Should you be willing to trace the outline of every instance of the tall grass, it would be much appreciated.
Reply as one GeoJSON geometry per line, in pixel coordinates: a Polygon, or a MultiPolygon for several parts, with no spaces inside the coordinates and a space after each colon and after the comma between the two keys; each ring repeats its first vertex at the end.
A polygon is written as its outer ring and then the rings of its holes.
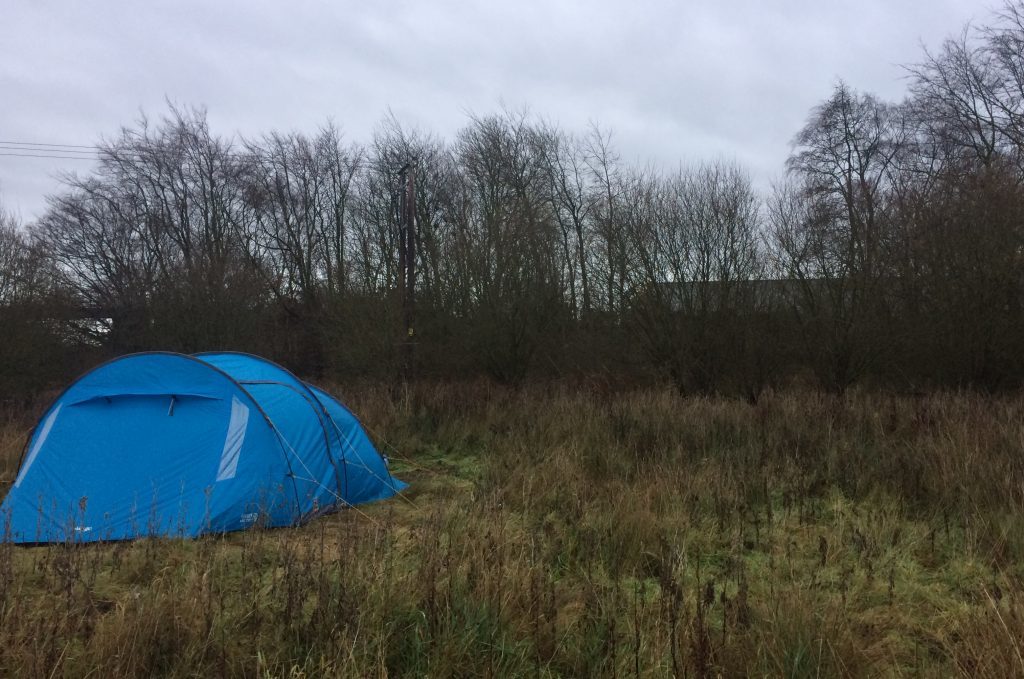
{"type": "MultiPolygon", "coordinates": [[[[1024,399],[957,394],[909,397],[856,393],[841,397],[798,392],[769,395],[755,406],[727,399],[683,398],[668,389],[615,393],[563,385],[509,390],[482,383],[416,386],[398,393],[380,384],[334,389],[360,414],[400,476],[414,484],[404,497],[317,520],[303,528],[248,532],[192,541],[155,540],[82,547],[0,548],[0,674],[34,676],[729,676],[1024,675],[1024,399]]],[[[23,418],[10,417],[0,432],[3,478],[9,484],[28,425],[23,418]]]]}

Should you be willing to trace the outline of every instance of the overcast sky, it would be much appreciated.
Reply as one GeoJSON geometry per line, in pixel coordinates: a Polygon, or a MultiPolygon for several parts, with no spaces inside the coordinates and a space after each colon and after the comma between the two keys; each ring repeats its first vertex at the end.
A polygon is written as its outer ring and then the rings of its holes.
{"type": "MultiPolygon", "coordinates": [[[[90,145],[136,119],[141,110],[155,118],[166,110],[165,100],[206,106],[215,133],[251,135],[273,129],[311,131],[332,118],[352,140],[367,141],[389,106],[403,122],[450,137],[464,123],[466,112],[487,113],[503,102],[516,108],[524,106],[571,129],[583,130],[592,119],[611,129],[623,159],[669,167],[703,158],[723,157],[742,161],[761,187],[780,174],[791,140],[812,106],[825,97],[838,78],[888,99],[900,100],[906,85],[901,65],[920,59],[922,45],[934,46],[969,20],[984,20],[995,3],[982,0],[647,0],[390,1],[146,0],[0,0],[0,141],[90,145]]],[[[27,221],[43,212],[45,195],[60,190],[55,174],[64,169],[88,170],[89,162],[0,156],[0,200],[27,221]]]]}

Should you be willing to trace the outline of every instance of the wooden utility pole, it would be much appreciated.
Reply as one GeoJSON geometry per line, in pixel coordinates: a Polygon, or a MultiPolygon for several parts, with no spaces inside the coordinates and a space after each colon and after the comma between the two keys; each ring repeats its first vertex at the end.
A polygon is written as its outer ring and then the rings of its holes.
{"type": "Polygon", "coordinates": [[[399,217],[399,258],[398,285],[401,298],[404,330],[402,366],[402,378],[407,381],[413,376],[415,341],[415,329],[416,245],[417,241],[415,184],[417,164],[417,158],[413,158],[400,169],[398,174],[402,181],[399,217]]]}

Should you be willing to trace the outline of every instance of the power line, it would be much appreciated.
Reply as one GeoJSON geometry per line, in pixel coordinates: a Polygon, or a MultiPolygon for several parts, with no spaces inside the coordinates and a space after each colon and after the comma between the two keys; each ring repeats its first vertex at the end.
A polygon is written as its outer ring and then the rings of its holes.
{"type": "Polygon", "coordinates": [[[100,149],[100,147],[92,145],[59,144],[32,142],[8,141],[0,140],[0,144],[5,144],[21,146],[55,147],[64,148],[100,149]]]}
{"type": "Polygon", "coordinates": [[[0,152],[0,156],[17,157],[40,158],[60,159],[83,160],[99,160],[99,157],[79,156],[49,155],[35,154],[0,152]]]}
{"type": "MultiPolygon", "coordinates": [[[[137,146],[138,151],[131,148],[106,147],[70,144],[56,144],[0,140],[0,156],[13,157],[43,158],[99,161],[106,159],[130,158],[135,160],[149,158],[147,151],[160,150],[181,150],[179,149],[167,149],[153,144],[137,146]]],[[[218,154],[222,157],[234,159],[247,159],[272,160],[281,156],[272,152],[260,151],[258,152],[225,152],[218,154]]]]}
{"type": "Polygon", "coordinates": [[[58,154],[72,154],[76,156],[89,157],[96,157],[99,152],[73,149],[40,149],[17,146],[6,145],[0,142],[0,150],[11,151],[26,153],[58,154]]]}
{"type": "Polygon", "coordinates": [[[90,154],[94,155],[100,152],[93,150],[84,150],[76,148],[33,148],[24,146],[12,145],[0,141],[0,148],[10,150],[25,152],[61,153],[86,154],[90,154]]]}

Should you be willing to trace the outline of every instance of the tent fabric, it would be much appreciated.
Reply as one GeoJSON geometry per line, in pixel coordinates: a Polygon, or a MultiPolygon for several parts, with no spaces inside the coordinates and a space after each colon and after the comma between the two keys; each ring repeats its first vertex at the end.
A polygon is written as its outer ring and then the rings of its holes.
{"type": "Polygon", "coordinates": [[[347,493],[354,505],[388,498],[390,473],[384,460],[371,443],[360,423],[353,414],[338,401],[324,391],[311,386],[311,390],[328,415],[333,430],[339,442],[346,476],[347,493]]]}
{"type": "Polygon", "coordinates": [[[192,356],[163,352],[127,355],[96,368],[72,383],[43,414],[28,442],[18,474],[0,509],[4,540],[17,543],[78,542],[130,539],[145,536],[187,537],[245,529],[254,526],[291,526],[341,507],[388,498],[407,486],[393,477],[357,420],[331,396],[306,384],[285,369],[252,355],[221,353],[192,356]]]}

